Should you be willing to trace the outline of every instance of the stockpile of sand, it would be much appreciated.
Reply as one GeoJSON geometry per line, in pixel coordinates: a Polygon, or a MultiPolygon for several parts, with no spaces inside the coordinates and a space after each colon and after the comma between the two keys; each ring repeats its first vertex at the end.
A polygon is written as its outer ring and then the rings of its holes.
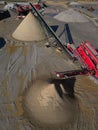
{"type": "Polygon", "coordinates": [[[55,16],[54,17],[55,19],[65,22],[89,22],[87,18],[82,14],[72,9],[67,9],[69,10],[66,10],[62,12],[55,16]]]}
{"type": "Polygon", "coordinates": [[[42,28],[40,23],[36,17],[31,13],[29,13],[26,17],[20,24],[16,29],[12,35],[15,39],[23,41],[40,41],[45,39],[45,34],[43,28],[42,28]]]}
{"type": "Polygon", "coordinates": [[[72,122],[75,121],[76,115],[76,107],[75,102],[73,105],[73,100],[72,102],[70,98],[62,98],[64,97],[60,95],[60,88],[58,87],[62,87],[62,94],[66,94],[66,93],[63,89],[63,87],[56,83],[51,83],[44,81],[37,81],[27,92],[24,99],[26,111],[28,111],[28,113],[31,119],[34,121],[34,119],[42,124],[50,125],[57,124],[55,125],[65,124],[65,126],[68,122],[72,122]]]}

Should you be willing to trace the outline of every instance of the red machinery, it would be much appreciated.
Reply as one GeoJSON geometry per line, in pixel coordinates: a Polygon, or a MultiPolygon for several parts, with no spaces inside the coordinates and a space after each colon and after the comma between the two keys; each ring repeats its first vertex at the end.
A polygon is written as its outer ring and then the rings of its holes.
{"type": "MultiPolygon", "coordinates": [[[[32,11],[32,7],[29,5],[17,5],[17,10],[18,14],[17,17],[19,18],[23,18],[28,14],[31,9],[32,11]]],[[[41,7],[39,3],[35,3],[34,6],[37,10],[41,9],[41,7]]]]}
{"type": "MultiPolygon", "coordinates": [[[[32,6],[30,5],[24,5],[16,4],[18,14],[17,17],[20,18],[24,18],[29,12],[30,11],[32,10],[32,6]]],[[[39,0],[39,1],[33,4],[33,5],[37,10],[41,10],[45,7],[47,7],[47,5],[46,5],[39,0]]]]}
{"type": "Polygon", "coordinates": [[[64,78],[73,76],[78,75],[82,75],[87,74],[95,76],[97,79],[98,77],[98,53],[91,44],[87,41],[82,43],[81,42],[80,47],[79,45],[76,49],[74,45],[68,44],[66,46],[68,50],[72,53],[73,57],[73,61],[74,63],[77,59],[81,65],[82,70],[69,71],[63,72],[56,72],[56,76],[59,78],[64,79],[64,78]]]}
{"type": "Polygon", "coordinates": [[[29,4],[33,7],[32,8],[36,13],[45,26],[47,27],[48,31],[50,31],[54,38],[56,39],[58,47],[60,47],[63,52],[71,58],[73,62],[78,61],[80,63],[81,69],[79,70],[74,70],[62,72],[56,72],[56,77],[60,79],[70,78],[70,77],[78,75],[83,75],[87,74],[95,76],[97,79],[98,77],[98,53],[91,44],[87,41],[80,44],[80,46],[76,47],[74,46],[73,41],[70,30],[68,24],[66,24],[66,29],[69,42],[68,40],[68,43],[70,44],[63,44],[60,40],[56,35],[52,29],[45,21],[40,14],[32,4],[31,3],[29,4]]]}

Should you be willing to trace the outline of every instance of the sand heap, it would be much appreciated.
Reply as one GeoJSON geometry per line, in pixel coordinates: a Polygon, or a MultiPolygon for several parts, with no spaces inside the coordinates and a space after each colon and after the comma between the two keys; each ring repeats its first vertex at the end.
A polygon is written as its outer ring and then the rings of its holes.
{"type": "Polygon", "coordinates": [[[13,37],[14,38],[18,40],[25,41],[40,41],[45,39],[45,34],[43,29],[40,24],[40,23],[36,17],[30,12],[26,17],[20,24],[16,29],[12,35],[13,37]]]}
{"type": "Polygon", "coordinates": [[[69,10],[66,10],[62,12],[55,16],[54,17],[55,19],[65,22],[89,22],[89,20],[82,14],[72,9],[67,9],[69,10]]]}
{"type": "Polygon", "coordinates": [[[55,125],[65,124],[69,122],[73,122],[75,120],[76,116],[76,110],[77,112],[75,105],[76,107],[76,104],[71,102],[71,100],[67,99],[68,98],[63,99],[60,97],[56,89],[58,89],[55,87],[59,87],[44,81],[38,81],[30,88],[25,96],[24,102],[25,106],[24,108],[27,108],[27,111],[30,116],[30,118],[34,120],[34,119],[39,122],[43,124],[57,124],[55,125]]]}

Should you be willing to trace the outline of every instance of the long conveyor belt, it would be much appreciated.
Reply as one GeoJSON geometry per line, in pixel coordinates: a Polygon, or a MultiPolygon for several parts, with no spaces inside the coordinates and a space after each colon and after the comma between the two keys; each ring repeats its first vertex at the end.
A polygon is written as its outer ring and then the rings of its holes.
{"type": "Polygon", "coordinates": [[[58,37],[57,35],[56,37],[56,35],[49,25],[48,25],[42,17],[41,15],[31,3],[30,4],[32,7],[32,13],[37,12],[35,13],[39,16],[37,17],[40,18],[40,19],[46,27],[48,30],[49,32],[50,30],[50,32],[57,41],[57,43],[61,49],[62,49],[65,54],[67,54],[67,55],[71,60],[73,55],[70,53],[70,51],[66,48],[67,47],[63,45],[61,41],[58,37]]]}

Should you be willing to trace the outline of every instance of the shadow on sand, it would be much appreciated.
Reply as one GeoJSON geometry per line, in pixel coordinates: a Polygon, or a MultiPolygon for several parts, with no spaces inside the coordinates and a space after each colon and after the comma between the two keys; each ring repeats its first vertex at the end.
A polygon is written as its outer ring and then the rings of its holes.
{"type": "Polygon", "coordinates": [[[71,78],[62,80],[58,80],[54,79],[50,82],[54,84],[56,92],[57,92],[60,97],[61,98],[62,98],[63,100],[64,96],[69,96],[71,98],[75,98],[74,93],[74,89],[76,78],[74,77],[71,78]]]}

